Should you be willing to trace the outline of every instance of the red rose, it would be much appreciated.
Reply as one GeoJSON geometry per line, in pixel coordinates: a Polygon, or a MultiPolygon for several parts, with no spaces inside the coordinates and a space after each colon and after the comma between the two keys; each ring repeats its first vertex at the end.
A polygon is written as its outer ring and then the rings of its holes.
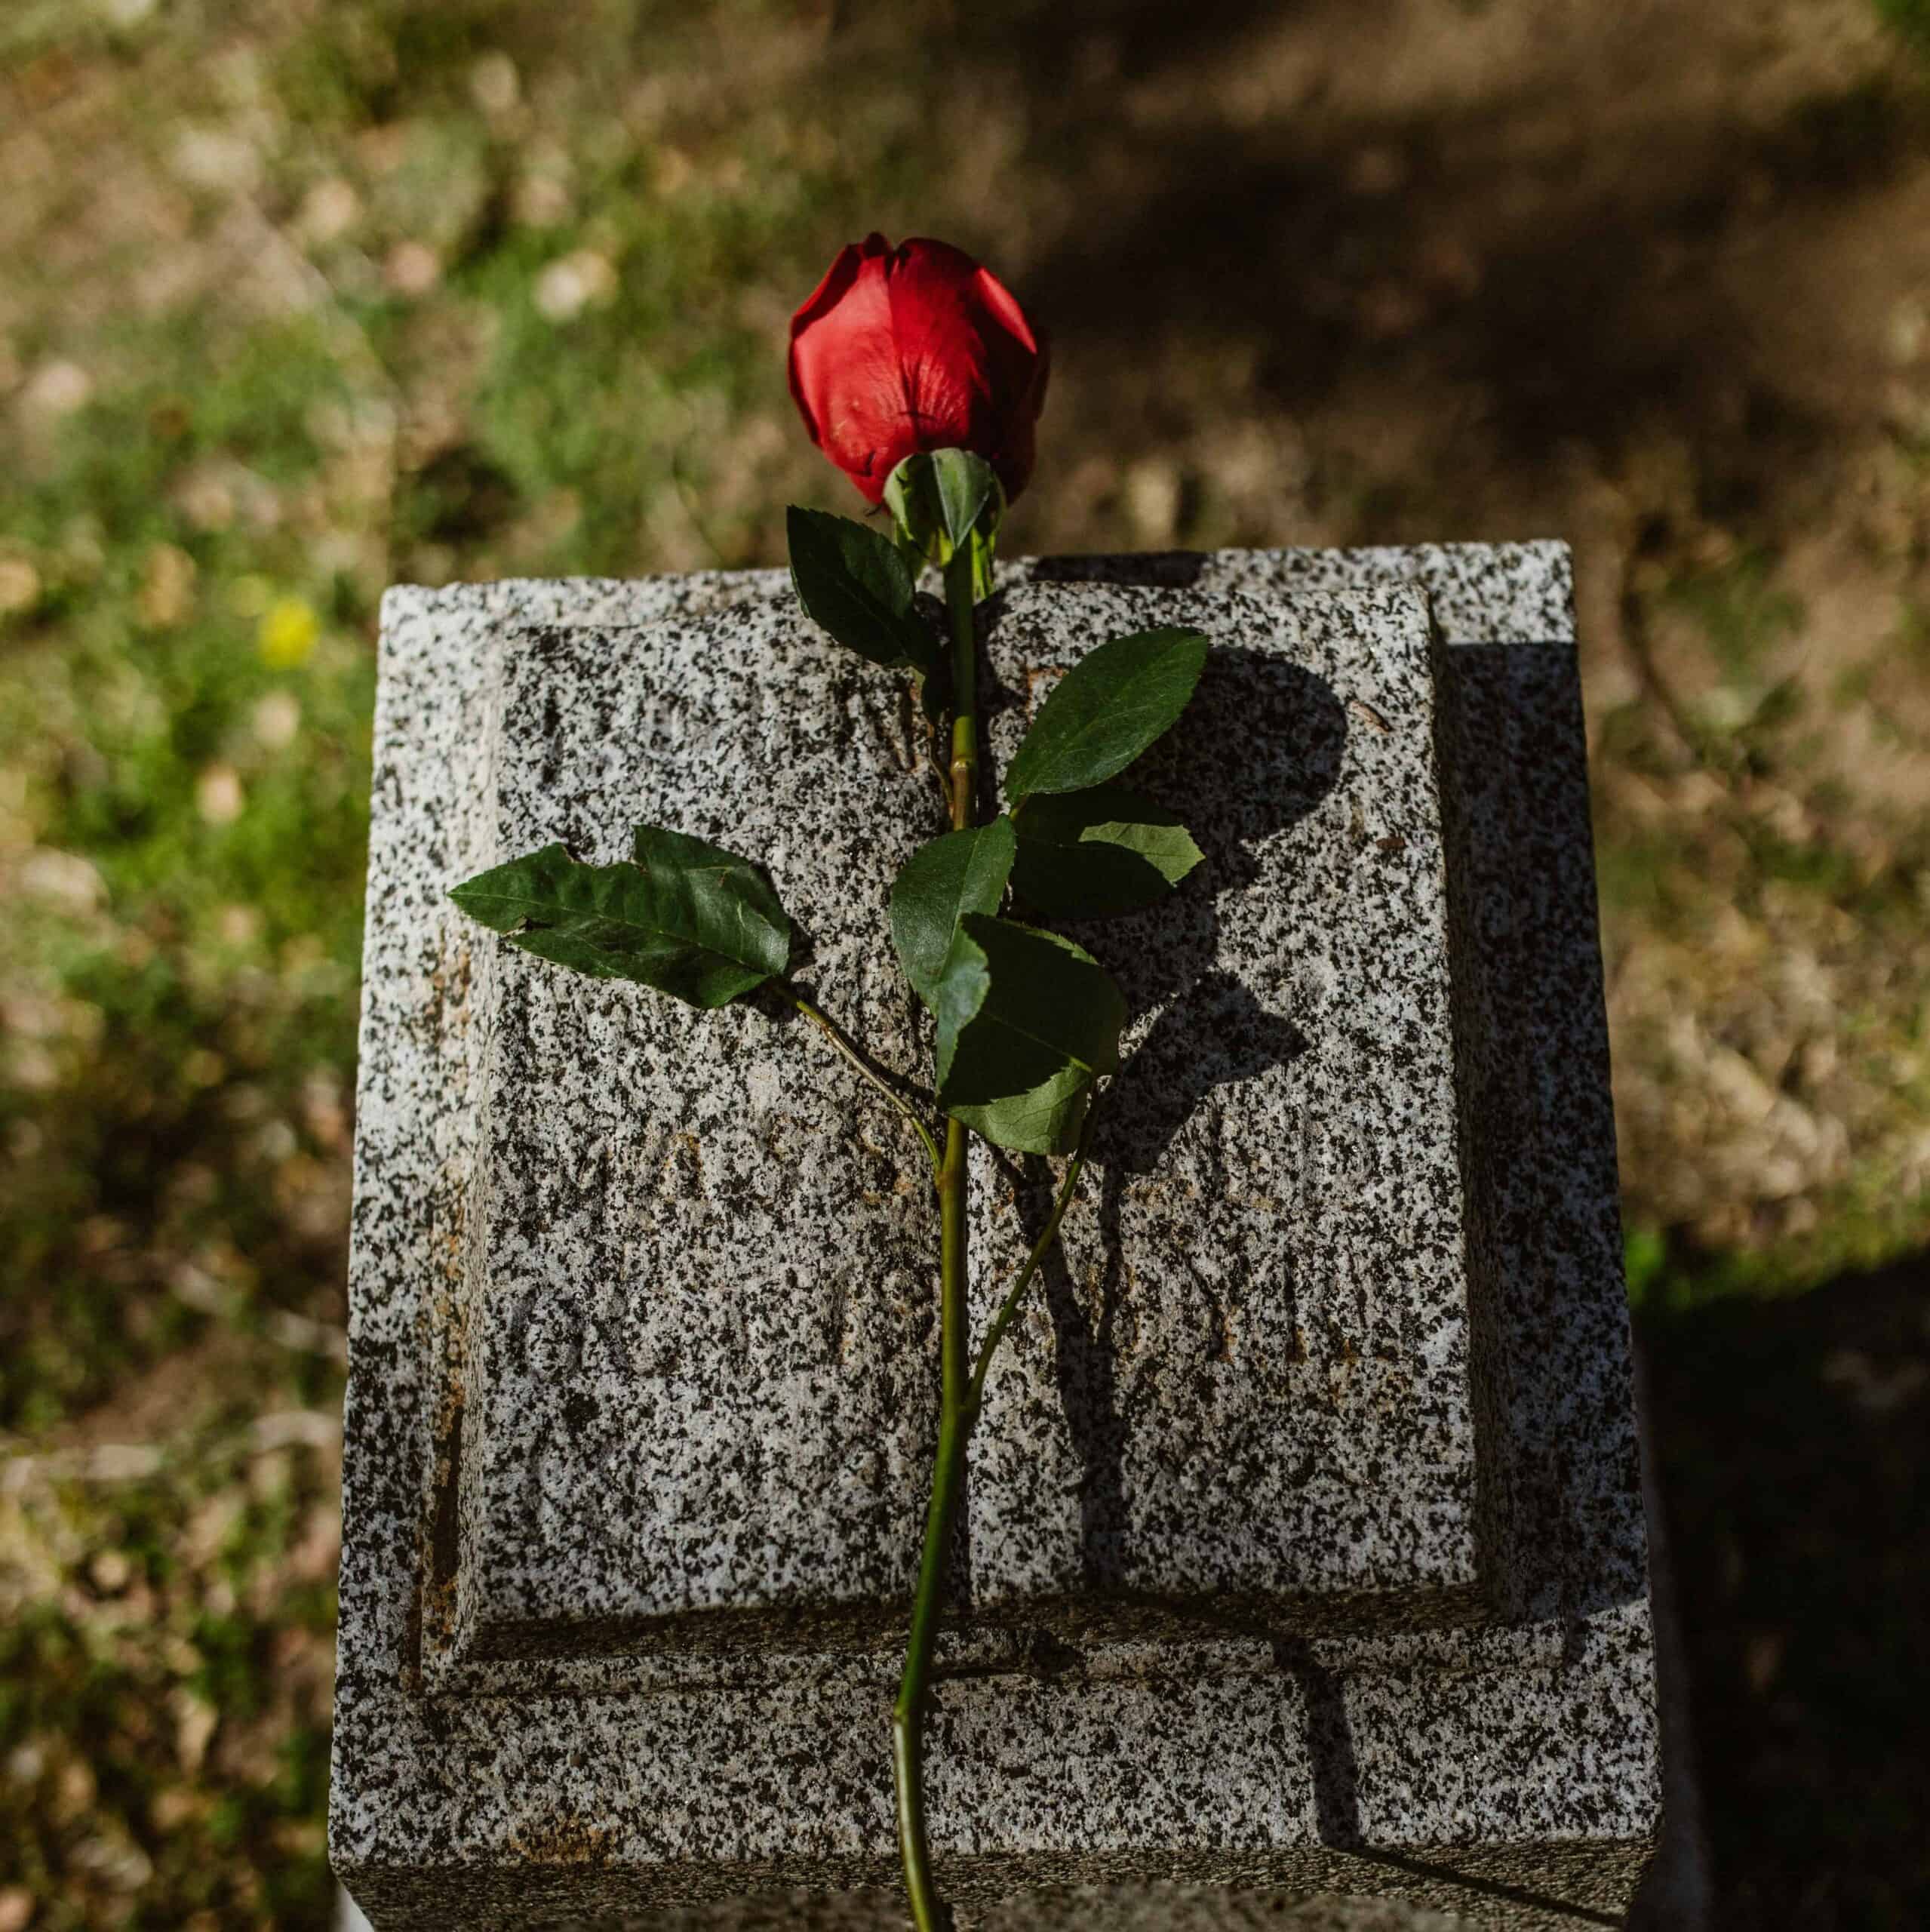
{"type": "Polygon", "coordinates": [[[1004,285],[964,252],[939,241],[914,237],[893,249],[876,232],[844,248],[791,322],[790,388],[813,440],[874,505],[896,466],[910,454],[953,448],[973,451],[991,463],[1010,500],[1018,497],[1034,462],[1034,426],[1042,405],[1048,371],[1047,346],[1004,285]]]}

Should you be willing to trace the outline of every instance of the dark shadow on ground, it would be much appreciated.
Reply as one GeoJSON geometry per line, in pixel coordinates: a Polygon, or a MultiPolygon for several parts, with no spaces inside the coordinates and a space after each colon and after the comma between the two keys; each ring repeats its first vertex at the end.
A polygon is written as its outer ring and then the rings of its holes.
{"type": "Polygon", "coordinates": [[[1641,1318],[1653,1435],[1673,1558],[1721,1932],[1914,1927],[1930,1923],[1930,1752],[1923,1743],[1930,1683],[1930,1253],[1873,1274],[1845,1278],[1788,1302],[1736,1301],[1641,1318]]]}
{"type": "MultiPolygon", "coordinates": [[[[1028,100],[1025,173],[1056,183],[1076,217],[1046,226],[1022,276],[1024,299],[1083,368],[1113,377],[1099,388],[1116,449],[1185,428],[1192,404],[1182,386],[1135,389],[1135,372],[1202,355],[1246,370],[1255,407],[1314,416],[1348,399],[1368,423],[1394,397],[1453,427],[1466,478],[1548,474],[1565,454],[1622,454],[1663,423],[1693,438],[1722,514],[1740,514],[1781,470],[1825,458],[1838,429],[1784,321],[1806,296],[1802,266],[1817,245],[1809,217],[1848,208],[1913,165],[1930,137],[1930,109],[1901,58],[1894,76],[1860,76],[1759,113],[1727,99],[1720,109],[1641,78],[1655,60],[1718,60],[1720,39],[1698,39],[1692,16],[1672,27],[1673,56],[1633,32],[1603,35],[1593,68],[1496,51],[1493,72],[1428,92],[1391,85],[1383,106],[1341,69],[1351,51],[1395,45],[1392,0],[1213,0],[1196,8],[1128,5],[1100,13],[1010,0],[960,19],[959,58],[1028,100]],[[1250,82],[1251,105],[1227,112],[1229,94],[1250,82]]],[[[1381,541],[1409,534],[1391,500],[1366,506],[1360,534],[1381,541]]],[[[1428,478],[1426,536],[1448,537],[1437,478],[1428,478]]],[[[1458,497],[1472,518],[1490,516],[1471,486],[1458,497]]]]}

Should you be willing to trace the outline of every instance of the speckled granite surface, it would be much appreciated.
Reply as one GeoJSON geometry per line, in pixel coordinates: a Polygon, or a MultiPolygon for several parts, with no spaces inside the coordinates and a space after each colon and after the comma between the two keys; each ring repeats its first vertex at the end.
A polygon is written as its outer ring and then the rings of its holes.
{"type": "MultiPolygon", "coordinates": [[[[453,1646],[459,1654],[496,1655],[801,1640],[822,1627],[879,1632],[911,1599],[936,1424],[935,1312],[928,1287],[938,1218],[915,1139],[809,1026],[765,1003],[701,1015],[638,986],[574,976],[476,935],[471,951],[484,1050],[477,1186],[463,1288],[466,1342],[453,1646]],[[722,1628],[650,1627],[715,1613],[722,1628]]],[[[935,801],[911,717],[889,681],[823,638],[786,598],[640,629],[588,625],[508,633],[502,641],[490,862],[559,839],[598,861],[626,856],[635,823],[660,824],[725,844],[764,864],[811,946],[799,974],[832,1014],[862,1017],[862,1036],[884,1065],[908,1069],[927,1057],[884,924],[885,896],[898,869],[931,832],[935,801]]]]}
{"type": "MultiPolygon", "coordinates": [[[[1447,917],[1427,600],[1413,588],[1288,597],[1053,584],[1011,592],[992,629],[992,745],[1008,758],[1053,673],[1105,638],[1159,623],[1195,623],[1222,643],[1185,725],[1140,780],[1188,810],[1209,860],[1178,899],[1081,935],[1118,974],[1139,1015],[1065,1247],[993,1378],[970,1467],[970,1591],[979,1607],[1075,1624],[1128,1596],[1139,1631],[1188,1617],[1289,1631],[1469,1615],[1479,1601],[1468,1296],[1449,1004],[1447,917]]],[[[584,981],[484,941],[472,950],[484,1121],[463,1290],[466,1348],[452,1654],[495,1658],[890,1636],[910,1598],[936,1426],[930,1280],[936,1220],[905,1133],[810,1031],[746,1007],[702,1020],[636,988],[584,981]]],[[[813,945],[804,977],[888,1066],[916,1070],[930,1051],[881,933],[890,883],[911,851],[944,822],[917,736],[887,683],[817,635],[787,597],[635,629],[588,625],[512,632],[502,640],[500,724],[480,757],[496,798],[489,862],[561,838],[585,857],[618,856],[638,818],[723,840],[763,858],[813,945]]],[[[1043,1162],[1022,1175],[983,1151],[973,1253],[981,1321],[1034,1238],[1052,1182],[1043,1162]]]]}
{"type": "MultiPolygon", "coordinates": [[[[1008,591],[992,629],[989,743],[1002,769],[1058,672],[1108,638],[1164,623],[1197,626],[1215,645],[1188,714],[1135,773],[1135,782],[1183,813],[1207,857],[1179,894],[1142,913],[1075,930],[1123,986],[1134,1015],[1123,1070],[1105,1095],[1088,1183],[991,1377],[969,1473],[970,1589],[980,1607],[1022,1618],[1050,1602],[1089,1628],[1114,1599],[1129,1599],[1142,1629],[1157,1608],[1288,1632],[1469,1616],[1479,1600],[1469,1294],[1452,1056],[1446,897],[1428,600],[1415,587],[1289,595],[1046,583],[1008,591]]],[[[1048,1214],[1055,1180],[1043,1161],[1019,1168],[985,1152],[973,1247],[977,1318],[987,1321],[1048,1214]]]]}
{"type": "MultiPolygon", "coordinates": [[[[394,592],[386,607],[360,1112],[332,1847],[338,1867],[378,1927],[612,1919],[770,1887],[888,1884],[893,1874],[884,1746],[893,1657],[860,1627],[776,1632],[779,1641],[634,1646],[558,1641],[594,1594],[562,1595],[505,1542],[495,1505],[503,1495],[564,1551],[610,1548],[609,1525],[647,1490],[619,1433],[567,1405],[572,1377],[637,1415],[636,1365],[668,1332],[650,1314],[541,1331],[542,1263],[517,1256],[512,1204],[598,1232],[600,1195],[635,1226],[649,1196],[635,1176],[599,1180],[606,1146],[656,1155],[656,1184],[689,1196],[675,1138],[694,1129],[617,1118],[517,1086],[516,1029],[546,1025],[582,1057],[632,1051],[622,1005],[570,1011],[535,997],[520,956],[476,946],[444,904],[450,881],[493,857],[504,798],[583,817],[556,820],[596,851],[621,836],[598,787],[635,800],[648,781],[699,810],[696,770],[650,761],[593,712],[563,735],[576,763],[570,797],[544,800],[541,771],[492,764],[506,708],[535,702],[542,652],[595,680],[583,636],[746,608],[707,635],[727,657],[783,584],[779,574],[394,592]],[[518,1422],[496,1371],[548,1389],[549,1458],[503,1454],[518,1422]],[[524,1325],[493,1304],[497,1266],[526,1273],[524,1325]],[[533,1148],[551,1171],[508,1182],[490,1150],[533,1148]]],[[[1367,1892],[1421,1900],[1498,1925],[1614,1923],[1649,1855],[1658,1820],[1650,1634],[1615,1241],[1612,1158],[1565,554],[1558,546],[1059,561],[1007,570],[1016,636],[1031,584],[1126,582],[1193,596],[1426,588],[1441,637],[1436,730],[1447,884],[1459,1161],[1464,1174],[1464,1381],[1474,1420],[1477,1565],[1501,1617],[1391,1628],[1243,1614],[1234,1631],[1036,1637],[1018,1620],[954,1638],[935,1727],[933,1835],[949,1890],[981,1903],[1043,1884],[1172,1879],[1367,1892]]],[[[918,1330],[915,1300],[878,1294],[841,1330],[862,1371],[851,1393],[877,1424],[855,1451],[877,1458],[847,1494],[811,1500],[873,1567],[837,1579],[855,1603],[904,1562],[903,1488],[893,1457],[919,1462],[930,1404],[888,1358],[918,1330]]],[[[688,1524],[682,1574],[766,1591],[809,1555],[688,1524]]],[[[773,1349],[758,1396],[828,1417],[815,1368],[794,1329],[695,1330],[773,1349]]],[[[799,669],[818,679],[825,745],[890,746],[894,726],[847,672],[799,669]]],[[[822,1063],[810,1064],[840,1112],[813,1168],[897,1152],[822,1063]]],[[[922,1245],[915,1196],[865,1204],[881,1247],[922,1245]]],[[[748,1484],[742,1521],[770,1538],[796,1506],[779,1484],[748,1484]]],[[[785,1217],[848,1183],[813,1172],[748,1211],[785,1217]]],[[[781,1084],[807,1063],[756,1013],[722,1017],[784,1051],[781,1084]]],[[[825,989],[869,968],[815,932],[825,989]]],[[[1017,695],[1024,671],[994,641],[1001,688],[1017,695]]],[[[551,1284],[564,1304],[601,1289],[575,1276],[551,1284]]],[[[668,702],[651,728],[690,736],[668,702]]]]}
{"type": "MultiPolygon", "coordinates": [[[[1274,1893],[1228,1893],[1222,1890],[1157,1884],[1130,1888],[1065,1887],[1025,1895],[985,1910],[958,1913],[959,1932],[1464,1932],[1470,1921],[1398,1903],[1322,1894],[1305,1899],[1274,1893]]],[[[760,1908],[742,1904],[663,1914],[643,1922],[653,1932],[897,1932],[903,1909],[887,1896],[871,1894],[827,1899],[793,1894],[760,1908]]]]}
{"type": "MultiPolygon", "coordinates": [[[[1086,1932],[1098,1924],[1110,1932],[1464,1932],[1472,1921],[1396,1902],[1321,1894],[1310,1898],[1158,1884],[1129,1888],[1068,1888],[1027,1894],[982,1912],[957,1914],[958,1932],[1086,1932]]],[[[896,1932],[903,1910],[889,1894],[868,1892],[836,1895],[782,1893],[719,1906],[679,1909],[622,1922],[652,1932],[896,1932]]],[[[337,1932],[369,1932],[368,1921],[343,1893],[337,1932]]]]}

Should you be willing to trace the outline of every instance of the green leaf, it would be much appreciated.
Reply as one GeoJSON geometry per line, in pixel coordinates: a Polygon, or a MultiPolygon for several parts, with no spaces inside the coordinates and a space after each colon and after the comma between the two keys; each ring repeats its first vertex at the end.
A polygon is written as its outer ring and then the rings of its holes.
{"type": "Polygon", "coordinates": [[[893,940],[908,980],[927,1005],[934,1005],[939,980],[964,913],[996,913],[1013,864],[1015,837],[1012,823],[1003,818],[983,826],[947,833],[920,848],[901,870],[891,891],[890,919],[893,940]]]}
{"type": "Polygon", "coordinates": [[[996,525],[982,522],[970,534],[973,601],[980,603],[994,595],[996,588],[995,555],[996,552],[996,525]]]}
{"type": "Polygon", "coordinates": [[[1209,640],[1196,629],[1166,627],[1113,640],[1088,654],[1064,676],[1040,708],[1007,773],[1006,795],[1014,804],[1033,793],[1064,793],[1097,785],[1122,771],[1175,723],[1193,694],[1209,648],[1209,640]]]}
{"type": "Polygon", "coordinates": [[[1069,1151],[1077,1136],[1096,1077],[1116,1071],[1126,1006],[1116,983],[1083,949],[1061,937],[970,912],[963,915],[937,988],[939,1100],[947,1112],[997,1144],[1020,1152],[1056,1153],[1069,1151]]]}
{"type": "Polygon", "coordinates": [[[1093,1076],[1069,1062],[1062,1069],[1026,1093],[975,1106],[959,1105],[948,1110],[970,1128],[994,1145],[1019,1152],[1061,1155],[1071,1152],[1077,1143],[1093,1098],[1093,1076]]]}
{"type": "Polygon", "coordinates": [[[633,980],[702,1008],[715,1008],[785,971],[791,945],[791,924],[768,881],[747,861],[704,841],[659,828],[639,826],[635,833],[635,860],[601,866],[576,861],[559,842],[484,872],[453,888],[450,896],[462,910],[525,950],[595,977],[633,980]]]}
{"type": "Polygon", "coordinates": [[[1018,845],[1011,881],[1018,895],[1043,915],[1062,920],[1103,917],[1138,910],[1167,895],[1204,856],[1176,814],[1123,786],[1108,784],[1065,794],[1028,797],[1014,817],[1018,845]]]}
{"type": "Polygon", "coordinates": [[[962,448],[912,454],[896,466],[886,484],[883,500],[899,529],[920,552],[942,566],[960,546],[977,534],[986,543],[988,568],[989,542],[1003,510],[1003,493],[992,467],[981,457],[962,448]]]}
{"type": "Polygon", "coordinates": [[[915,584],[916,581],[927,561],[922,550],[905,528],[894,518],[891,528],[890,540],[915,584]]]}
{"type": "Polygon", "coordinates": [[[940,641],[914,608],[913,575],[890,538],[850,518],[792,506],[786,514],[792,583],[806,614],[833,638],[886,669],[906,669],[929,679],[939,666],[940,641]]]}

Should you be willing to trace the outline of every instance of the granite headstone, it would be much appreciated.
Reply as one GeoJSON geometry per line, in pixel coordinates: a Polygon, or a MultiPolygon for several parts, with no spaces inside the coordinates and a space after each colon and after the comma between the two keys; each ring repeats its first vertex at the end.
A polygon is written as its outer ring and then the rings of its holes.
{"type": "MultiPolygon", "coordinates": [[[[1613,1923],[1654,1850],[1660,1807],[1653,1667],[1566,552],[1543,545],[1034,561],[1007,567],[985,626],[988,730],[1002,758],[1056,675],[1102,638],[1146,623],[1197,623],[1218,647],[1192,715],[1143,776],[1193,821],[1206,863],[1162,909],[1079,935],[1115,968],[1139,1014],[1096,1135],[1093,1180],[992,1381],[973,1456],[932,1743],[932,1835],[947,1894],[979,1906],[1046,1886],[1166,1881],[1384,1894],[1519,1926],[1613,1923]]],[[[595,1921],[797,1887],[826,1894],[895,1881],[886,1732],[936,1428],[935,1216],[909,1132],[817,1039],[768,1001],[700,1017],[633,987],[569,978],[463,924],[445,894],[468,873],[552,838],[608,859],[641,820],[725,841],[766,865],[806,935],[794,971],[887,1067],[921,1075],[930,1041],[883,940],[885,894],[902,858],[942,823],[923,724],[889,681],[824,640],[770,572],[395,591],[385,605],[360,1100],[331,1856],[375,1927],[595,1921]]],[[[972,1290],[981,1320],[1046,1208],[1046,1164],[981,1155],[972,1290]]]]}

